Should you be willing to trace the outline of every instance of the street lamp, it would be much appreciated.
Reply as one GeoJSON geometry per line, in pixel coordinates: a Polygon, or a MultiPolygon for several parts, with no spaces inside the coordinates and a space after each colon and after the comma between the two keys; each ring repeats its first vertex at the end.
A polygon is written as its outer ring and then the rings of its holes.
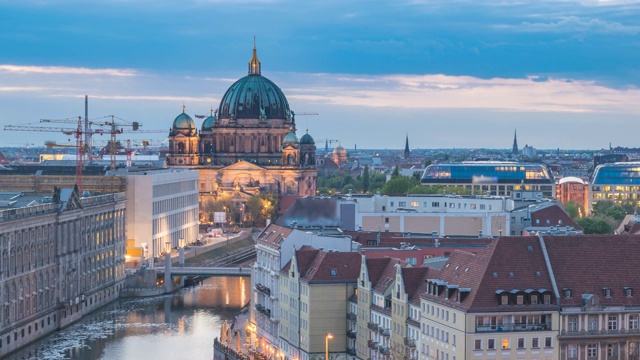
{"type": "Polygon", "coordinates": [[[325,340],[325,360],[329,360],[329,347],[328,343],[330,339],[333,339],[333,335],[330,333],[326,333],[325,340]]]}

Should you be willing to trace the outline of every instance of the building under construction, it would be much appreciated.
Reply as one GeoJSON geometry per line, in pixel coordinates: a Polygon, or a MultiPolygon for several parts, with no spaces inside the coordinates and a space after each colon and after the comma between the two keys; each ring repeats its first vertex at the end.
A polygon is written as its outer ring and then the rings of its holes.
{"type": "MultiPolygon", "coordinates": [[[[48,195],[52,194],[55,187],[62,188],[69,187],[73,188],[76,183],[76,169],[72,166],[23,166],[18,165],[9,167],[0,167],[0,191],[12,191],[33,194],[37,194],[48,195]]],[[[91,193],[117,193],[126,191],[126,176],[108,175],[109,168],[104,166],[85,166],[82,170],[82,191],[87,191],[91,193]]]]}

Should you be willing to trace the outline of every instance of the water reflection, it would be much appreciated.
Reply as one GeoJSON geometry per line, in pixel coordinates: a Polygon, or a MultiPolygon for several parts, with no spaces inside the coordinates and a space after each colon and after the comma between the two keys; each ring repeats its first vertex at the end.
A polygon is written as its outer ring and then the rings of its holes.
{"type": "Polygon", "coordinates": [[[225,320],[231,320],[248,300],[250,282],[248,278],[232,277],[208,278],[200,285],[182,290],[175,294],[159,297],[120,300],[86,317],[81,321],[30,346],[9,357],[9,359],[177,359],[183,358],[202,359],[211,359],[213,355],[213,338],[219,336],[221,324],[225,320]]]}

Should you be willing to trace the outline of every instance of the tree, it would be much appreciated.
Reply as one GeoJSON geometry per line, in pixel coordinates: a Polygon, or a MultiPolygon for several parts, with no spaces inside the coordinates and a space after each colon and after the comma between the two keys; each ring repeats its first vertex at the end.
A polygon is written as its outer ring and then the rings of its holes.
{"type": "Polygon", "coordinates": [[[596,203],[593,207],[592,215],[595,216],[605,215],[606,210],[615,205],[613,201],[609,200],[601,200],[597,202],[596,203]]]}
{"type": "Polygon", "coordinates": [[[399,169],[399,168],[397,164],[394,168],[394,169],[392,173],[392,178],[398,177],[400,176],[399,169]]]}
{"type": "Polygon", "coordinates": [[[571,201],[564,204],[564,206],[565,210],[568,214],[574,221],[579,218],[580,210],[580,206],[575,202],[571,201]]]}
{"type": "Polygon", "coordinates": [[[254,225],[259,226],[266,226],[266,219],[274,219],[277,217],[278,199],[276,196],[269,194],[260,194],[252,197],[246,204],[245,211],[250,214],[254,225]]]}
{"type": "Polygon", "coordinates": [[[425,168],[433,163],[432,162],[430,159],[429,159],[425,159],[423,164],[425,168]]]}
{"type": "Polygon", "coordinates": [[[362,182],[362,188],[365,193],[369,191],[370,181],[369,169],[368,165],[365,165],[363,171],[361,182],[362,182]]]}
{"type": "Polygon", "coordinates": [[[605,220],[601,218],[586,217],[584,218],[580,218],[575,222],[581,227],[582,227],[585,234],[611,234],[613,231],[613,227],[605,220]]]}
{"type": "Polygon", "coordinates": [[[604,212],[604,216],[610,217],[614,219],[618,222],[622,221],[627,214],[627,213],[623,207],[619,205],[614,205],[607,208],[604,212]]]}
{"type": "Polygon", "coordinates": [[[406,194],[408,190],[419,184],[413,177],[408,177],[398,176],[389,180],[381,189],[381,193],[386,194],[406,194]]]}

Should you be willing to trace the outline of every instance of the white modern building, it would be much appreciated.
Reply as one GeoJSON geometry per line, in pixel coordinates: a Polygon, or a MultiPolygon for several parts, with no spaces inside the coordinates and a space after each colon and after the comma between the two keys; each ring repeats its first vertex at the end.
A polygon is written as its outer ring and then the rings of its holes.
{"type": "Polygon", "coordinates": [[[134,246],[149,250],[145,257],[157,257],[173,248],[182,246],[196,240],[198,236],[198,214],[199,210],[198,189],[198,172],[185,169],[166,169],[139,171],[129,168],[126,173],[127,181],[127,239],[136,241],[134,246]]]}

